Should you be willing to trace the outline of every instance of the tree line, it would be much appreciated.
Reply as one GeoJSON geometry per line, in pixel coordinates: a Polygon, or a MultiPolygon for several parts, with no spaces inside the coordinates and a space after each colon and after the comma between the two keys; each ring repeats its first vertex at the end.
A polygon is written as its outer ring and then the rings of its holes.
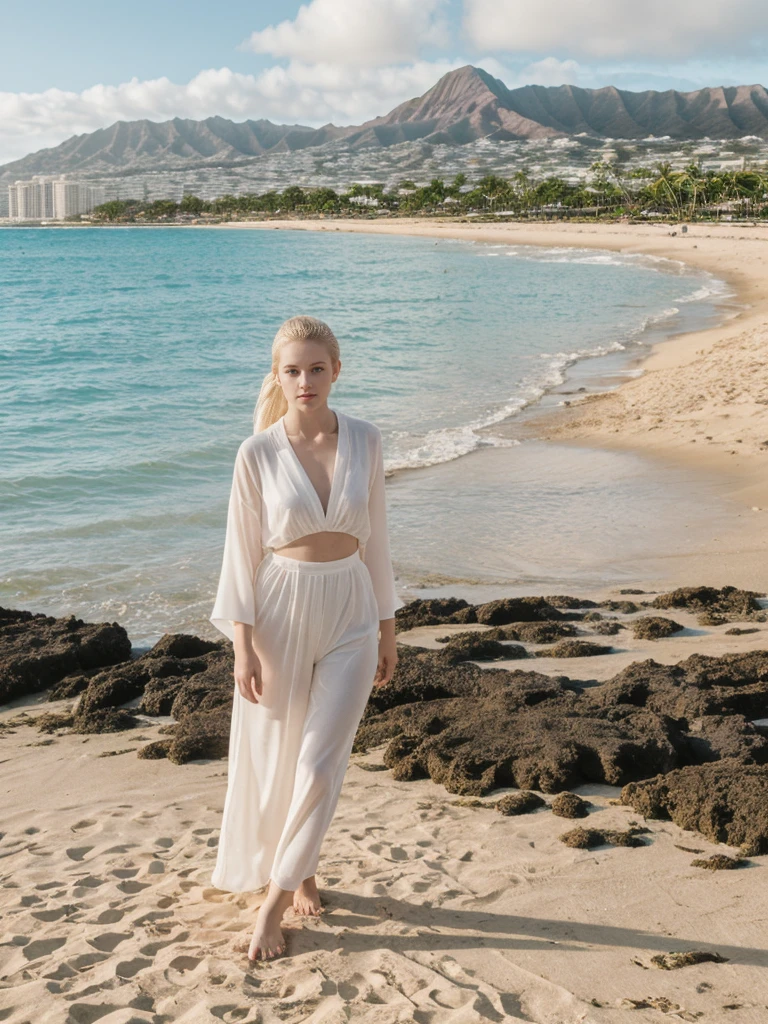
{"type": "Polygon", "coordinates": [[[345,193],[326,187],[311,188],[294,185],[262,193],[226,194],[211,200],[185,194],[179,203],[172,200],[112,200],[93,209],[94,220],[130,222],[173,220],[182,215],[212,215],[226,220],[258,215],[361,215],[374,209],[401,215],[430,215],[503,214],[520,217],[617,216],[658,216],[679,220],[728,214],[750,218],[768,216],[768,169],[704,171],[695,163],[677,170],[667,161],[627,170],[606,161],[593,162],[584,180],[574,184],[554,175],[536,181],[526,170],[517,171],[508,179],[490,173],[471,186],[462,172],[448,182],[436,176],[426,186],[404,179],[388,192],[383,184],[353,184],[345,193]]]}

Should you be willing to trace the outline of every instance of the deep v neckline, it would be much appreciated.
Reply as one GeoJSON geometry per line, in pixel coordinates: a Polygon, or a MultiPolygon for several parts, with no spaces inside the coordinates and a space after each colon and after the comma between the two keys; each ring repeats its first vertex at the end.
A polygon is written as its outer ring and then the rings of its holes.
{"type": "Polygon", "coordinates": [[[323,522],[327,523],[330,516],[337,487],[337,480],[343,455],[342,445],[346,440],[346,424],[343,413],[335,409],[330,410],[336,414],[337,420],[337,444],[327,506],[326,510],[323,510],[322,503],[318,494],[290,441],[285,426],[284,415],[278,420],[283,441],[290,454],[292,461],[301,477],[303,482],[313,496],[323,522]]]}

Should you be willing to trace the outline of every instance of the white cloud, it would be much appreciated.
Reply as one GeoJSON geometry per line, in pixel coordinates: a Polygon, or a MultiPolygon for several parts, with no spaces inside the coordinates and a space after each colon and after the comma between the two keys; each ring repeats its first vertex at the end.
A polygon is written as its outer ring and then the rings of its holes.
{"type": "Polygon", "coordinates": [[[446,0],[313,0],[301,6],[295,18],[252,33],[240,47],[279,58],[287,58],[309,64],[333,62],[347,67],[366,68],[416,61],[424,45],[448,46],[448,30],[439,12],[446,0]]]}
{"type": "Polygon", "coordinates": [[[467,61],[418,61],[409,65],[377,68],[345,68],[326,63],[308,65],[294,60],[287,67],[273,66],[256,76],[236,73],[227,68],[203,70],[186,84],[172,83],[167,77],[144,81],[135,79],[115,86],[97,85],[78,93],[53,88],[39,93],[0,92],[0,165],[43,148],[53,147],[76,134],[88,133],[121,120],[147,119],[158,122],[176,117],[198,119],[217,115],[237,120],[268,118],[279,123],[300,123],[316,126],[332,121],[337,124],[355,124],[388,112],[394,106],[429,89],[439,77],[467,61]]]}
{"type": "Polygon", "coordinates": [[[757,38],[768,32],[768,4],[763,0],[691,0],[647,0],[640,6],[615,0],[465,0],[463,28],[468,38],[479,50],[524,53],[566,53],[571,57],[622,58],[638,56],[654,59],[683,58],[714,52],[720,55],[753,53],[757,38]]]}
{"type": "MultiPolygon", "coordinates": [[[[579,85],[584,77],[584,69],[575,61],[570,59],[560,60],[554,57],[548,57],[529,64],[515,75],[520,84],[534,84],[548,86],[556,86],[564,84],[579,85]]],[[[513,88],[509,79],[505,79],[506,84],[513,88]]]]}

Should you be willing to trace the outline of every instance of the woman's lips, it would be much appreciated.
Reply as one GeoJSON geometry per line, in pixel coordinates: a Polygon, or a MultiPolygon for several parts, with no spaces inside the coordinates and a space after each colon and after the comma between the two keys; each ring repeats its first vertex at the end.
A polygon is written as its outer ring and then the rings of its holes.
{"type": "Polygon", "coordinates": [[[310,398],[317,397],[313,394],[308,394],[310,395],[300,395],[299,398],[305,400],[310,398]]]}

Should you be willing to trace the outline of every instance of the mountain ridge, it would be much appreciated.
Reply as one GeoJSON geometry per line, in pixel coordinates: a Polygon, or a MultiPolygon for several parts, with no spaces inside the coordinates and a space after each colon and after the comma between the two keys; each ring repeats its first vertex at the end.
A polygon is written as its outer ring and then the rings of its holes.
{"type": "Polygon", "coordinates": [[[684,93],[674,90],[633,92],[609,86],[591,90],[572,85],[551,86],[529,85],[511,89],[482,69],[467,65],[443,75],[426,93],[403,102],[388,113],[359,125],[339,126],[329,123],[318,128],[302,125],[279,125],[265,119],[238,122],[216,115],[199,121],[177,117],[163,122],[121,120],[105,128],[74,136],[57,146],[38,151],[0,167],[0,179],[13,180],[39,174],[111,174],[235,164],[270,153],[288,152],[342,140],[353,149],[384,147],[415,140],[435,144],[462,145],[486,136],[498,140],[543,139],[579,135],[626,140],[668,136],[683,141],[702,139],[734,139],[751,135],[768,140],[768,92],[762,85],[716,86],[684,93]]]}

